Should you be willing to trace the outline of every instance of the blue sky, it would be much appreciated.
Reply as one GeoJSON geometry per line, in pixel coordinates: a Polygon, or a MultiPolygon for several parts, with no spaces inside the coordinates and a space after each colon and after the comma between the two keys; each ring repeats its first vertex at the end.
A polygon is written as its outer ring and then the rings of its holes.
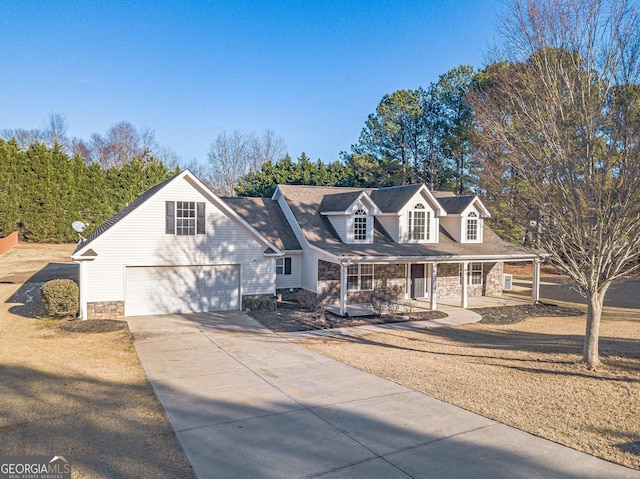
{"type": "Polygon", "coordinates": [[[368,114],[373,112],[384,94],[400,89],[424,87],[457,64],[483,65],[488,44],[493,40],[495,16],[504,8],[501,0],[421,1],[283,1],[279,2],[223,1],[23,1],[9,0],[0,3],[0,129],[41,127],[50,112],[65,114],[71,136],[86,138],[93,132],[103,133],[114,123],[125,120],[154,130],[159,143],[174,150],[186,163],[195,158],[205,162],[210,144],[221,130],[261,133],[269,127],[285,139],[293,158],[305,151],[311,158],[332,161],[356,142],[368,114]]]}

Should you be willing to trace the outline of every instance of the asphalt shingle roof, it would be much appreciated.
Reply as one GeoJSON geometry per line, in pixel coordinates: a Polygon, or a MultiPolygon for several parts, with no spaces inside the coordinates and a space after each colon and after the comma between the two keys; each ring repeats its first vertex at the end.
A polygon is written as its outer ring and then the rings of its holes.
{"type": "Polygon", "coordinates": [[[317,187],[290,185],[280,185],[279,187],[308,242],[330,253],[340,256],[345,255],[383,257],[434,257],[465,256],[493,256],[524,255],[531,256],[535,254],[525,248],[503,241],[485,225],[483,231],[484,243],[459,243],[454,240],[452,235],[440,224],[439,242],[434,244],[396,244],[386,233],[376,220],[375,223],[373,244],[345,244],[340,239],[325,216],[320,215],[320,206],[325,196],[336,193],[336,187],[317,187]]]}
{"type": "Polygon", "coordinates": [[[416,193],[422,186],[420,183],[415,185],[409,185],[370,190],[370,195],[371,199],[378,207],[382,213],[398,213],[405,205],[416,193]]]}
{"type": "Polygon", "coordinates": [[[320,212],[333,212],[344,211],[351,206],[362,193],[362,190],[356,190],[354,191],[350,191],[338,193],[334,193],[325,195],[321,203],[320,208],[320,212]]]}
{"type": "Polygon", "coordinates": [[[277,202],[269,198],[238,197],[221,198],[231,209],[271,242],[281,250],[302,250],[298,241],[277,202]]]}
{"type": "Polygon", "coordinates": [[[453,215],[462,213],[474,200],[477,197],[474,195],[467,195],[465,196],[456,196],[442,197],[438,198],[438,201],[442,206],[448,214],[453,214],[453,215]]]}

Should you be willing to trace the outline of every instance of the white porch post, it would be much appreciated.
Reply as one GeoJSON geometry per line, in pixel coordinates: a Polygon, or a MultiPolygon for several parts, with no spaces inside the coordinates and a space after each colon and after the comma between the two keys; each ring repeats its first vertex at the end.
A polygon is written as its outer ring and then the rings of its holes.
{"type": "Polygon", "coordinates": [[[430,304],[431,310],[436,311],[437,309],[437,263],[433,262],[435,263],[431,263],[431,283],[430,300],[430,304]]]}
{"type": "Polygon", "coordinates": [[[461,291],[461,307],[466,309],[468,305],[468,262],[463,262],[462,265],[461,291]]]}
{"type": "Polygon", "coordinates": [[[540,261],[536,259],[533,263],[533,271],[532,294],[532,300],[534,304],[539,302],[540,298],[539,290],[540,286],[540,261]]]}
{"type": "Polygon", "coordinates": [[[344,317],[347,313],[347,306],[346,302],[347,290],[347,265],[340,263],[341,270],[340,293],[340,315],[344,317]]]}

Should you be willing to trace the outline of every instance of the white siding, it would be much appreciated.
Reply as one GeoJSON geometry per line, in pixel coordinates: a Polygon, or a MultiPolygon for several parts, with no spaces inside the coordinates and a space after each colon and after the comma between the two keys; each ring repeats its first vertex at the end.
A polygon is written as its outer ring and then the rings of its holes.
{"type": "Polygon", "coordinates": [[[284,196],[280,194],[277,200],[283,212],[304,252],[301,259],[301,276],[300,287],[317,293],[317,280],[318,270],[317,259],[318,257],[315,250],[311,249],[309,244],[302,232],[284,196]]]}
{"type": "Polygon", "coordinates": [[[377,219],[382,225],[392,238],[395,242],[400,243],[399,216],[378,216],[377,219]]]}
{"type": "Polygon", "coordinates": [[[241,294],[275,294],[275,261],[262,255],[266,246],[257,240],[247,228],[234,218],[228,217],[212,203],[193,185],[183,177],[170,183],[91,243],[91,247],[99,256],[87,264],[87,301],[125,301],[125,266],[200,265],[240,265],[241,277],[241,294]],[[165,233],[165,201],[193,201],[206,203],[206,235],[182,236],[165,233]]]}
{"type": "Polygon", "coordinates": [[[291,275],[280,274],[276,274],[276,286],[278,289],[289,288],[300,288],[301,286],[302,255],[285,255],[286,257],[291,258],[291,275]]]}
{"type": "Polygon", "coordinates": [[[344,242],[349,242],[349,225],[348,216],[344,215],[328,215],[327,217],[340,238],[344,242]]]}
{"type": "Polygon", "coordinates": [[[456,242],[461,242],[462,234],[461,218],[458,216],[447,216],[445,217],[441,217],[440,220],[443,226],[449,233],[453,237],[456,242]]]}

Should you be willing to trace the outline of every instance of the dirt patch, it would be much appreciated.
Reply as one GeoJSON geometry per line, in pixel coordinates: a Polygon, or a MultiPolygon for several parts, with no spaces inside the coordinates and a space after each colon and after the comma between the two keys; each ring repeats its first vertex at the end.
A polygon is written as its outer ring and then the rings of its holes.
{"type": "Polygon", "coordinates": [[[247,313],[254,319],[267,328],[274,332],[284,332],[307,331],[378,324],[422,320],[431,320],[447,317],[445,313],[438,311],[431,311],[411,312],[401,315],[342,317],[327,311],[310,311],[302,309],[298,304],[281,303],[276,311],[260,311],[247,313]]]}
{"type": "Polygon", "coordinates": [[[582,316],[584,312],[580,310],[572,308],[559,306],[552,304],[538,303],[534,305],[525,305],[481,308],[473,308],[472,310],[482,316],[481,324],[514,324],[532,317],[559,317],[582,316]]]}
{"type": "Polygon", "coordinates": [[[357,337],[326,338],[298,341],[306,347],[351,365],[522,430],[631,468],[640,469],[640,317],[640,311],[620,308],[605,308],[601,329],[600,349],[604,364],[596,371],[590,371],[580,362],[585,324],[584,316],[529,318],[518,323],[497,325],[477,323],[458,327],[421,331],[397,331],[357,337]]]}
{"type": "Polygon", "coordinates": [[[0,374],[3,382],[0,391],[0,451],[6,455],[63,454],[72,466],[74,478],[153,477],[194,477],[191,467],[140,365],[128,331],[121,322],[74,321],[64,322],[33,318],[33,313],[38,311],[40,280],[22,284],[23,279],[41,278],[43,269],[52,275],[69,270],[70,254],[75,245],[36,245],[20,244],[0,257],[0,374]],[[78,328],[85,334],[77,334],[64,329],[78,328]],[[116,326],[119,330],[105,331],[116,326]],[[61,266],[47,269],[52,264],[61,266]]]}
{"type": "Polygon", "coordinates": [[[58,325],[59,329],[69,332],[78,333],[103,333],[128,329],[126,321],[110,320],[87,320],[85,321],[79,320],[68,321],[58,325]]]}

